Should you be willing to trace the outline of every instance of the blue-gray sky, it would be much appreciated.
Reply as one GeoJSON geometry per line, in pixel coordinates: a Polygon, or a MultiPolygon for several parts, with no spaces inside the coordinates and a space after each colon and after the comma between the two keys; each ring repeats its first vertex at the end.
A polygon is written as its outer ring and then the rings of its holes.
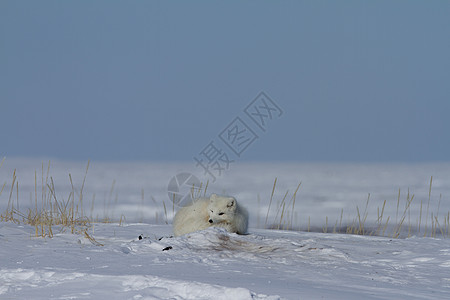
{"type": "Polygon", "coordinates": [[[344,161],[450,161],[450,1],[52,1],[1,1],[0,5],[0,155],[10,157],[45,157],[67,159],[118,160],[190,160],[218,136],[236,116],[247,122],[243,109],[263,90],[283,109],[283,115],[272,122],[265,133],[254,129],[259,138],[242,153],[241,160],[344,161]]]}

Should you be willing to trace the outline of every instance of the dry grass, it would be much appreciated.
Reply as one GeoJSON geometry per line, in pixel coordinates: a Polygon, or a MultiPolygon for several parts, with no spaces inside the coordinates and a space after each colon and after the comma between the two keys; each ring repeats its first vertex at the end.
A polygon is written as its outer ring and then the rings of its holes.
{"type": "MultiPolygon", "coordinates": [[[[33,234],[37,237],[53,237],[55,232],[66,232],[83,235],[96,245],[100,245],[88,232],[92,229],[94,224],[99,223],[117,223],[121,225],[125,224],[126,218],[122,213],[117,220],[114,216],[114,209],[117,205],[118,199],[118,195],[115,189],[117,181],[113,180],[110,188],[103,201],[103,217],[93,215],[96,198],[95,193],[88,207],[90,207],[90,213],[86,214],[84,207],[86,203],[84,193],[84,189],[89,168],[90,163],[88,160],[80,188],[76,188],[73,181],[72,175],[69,173],[68,177],[71,188],[69,195],[65,198],[58,197],[55,181],[50,175],[51,163],[46,164],[42,163],[40,172],[35,171],[34,182],[34,195],[30,196],[32,203],[31,208],[22,211],[19,206],[19,183],[15,169],[12,175],[11,186],[9,193],[8,203],[5,211],[1,212],[0,217],[0,221],[5,222],[12,222],[18,224],[24,224],[33,226],[34,230],[33,234]]],[[[159,204],[151,195],[151,200],[155,206],[161,206],[159,210],[155,212],[154,219],[150,222],[169,224],[169,208],[163,199],[159,204]],[[161,209],[163,213],[158,213],[161,209]]],[[[141,209],[138,210],[138,216],[141,222],[143,221],[143,210],[145,199],[144,189],[141,189],[141,209]]],[[[192,190],[194,197],[199,197],[201,194],[206,195],[206,190],[208,186],[208,181],[204,188],[192,190]]],[[[4,192],[8,185],[5,181],[0,187],[0,197],[4,192]]],[[[172,202],[172,218],[175,214],[175,204],[172,202]]],[[[5,158],[0,161],[0,167],[4,164],[5,158]]]]}
{"type": "Polygon", "coordinates": [[[301,183],[297,187],[291,198],[291,202],[287,205],[286,200],[289,196],[289,190],[284,193],[279,203],[274,209],[272,204],[278,179],[275,179],[268,205],[266,216],[265,228],[288,230],[314,231],[363,235],[369,235],[382,236],[394,238],[417,236],[430,237],[434,238],[439,237],[446,238],[450,236],[450,212],[439,218],[439,212],[442,195],[440,195],[436,213],[432,212],[431,204],[432,200],[431,194],[433,178],[431,176],[428,192],[428,200],[425,215],[423,212],[423,198],[420,202],[420,208],[415,225],[411,211],[415,196],[408,190],[404,201],[401,196],[401,190],[399,189],[396,201],[395,216],[386,216],[386,200],[383,201],[381,205],[376,208],[376,211],[370,210],[370,205],[373,201],[369,193],[363,209],[356,205],[355,217],[349,219],[352,220],[346,224],[343,223],[344,215],[344,210],[341,208],[340,218],[330,224],[328,216],[324,216],[324,221],[325,225],[320,228],[311,228],[311,217],[307,218],[307,227],[305,228],[293,223],[293,215],[296,214],[295,209],[295,199],[301,183]],[[275,216],[272,222],[268,222],[271,214],[275,216]],[[428,220],[430,220],[431,230],[428,227],[428,220]],[[369,218],[376,215],[376,218],[369,218]],[[423,227],[423,220],[425,223],[423,227]]]}
{"type": "Polygon", "coordinates": [[[91,226],[91,222],[89,218],[84,215],[83,206],[83,191],[89,166],[88,162],[82,185],[77,198],[75,197],[76,193],[71,174],[69,174],[69,179],[72,189],[66,200],[58,198],[53,178],[49,175],[50,171],[50,161],[45,169],[42,163],[40,187],[38,187],[38,179],[37,172],[35,172],[34,209],[29,209],[23,213],[19,208],[19,183],[14,169],[12,178],[12,182],[9,196],[8,205],[4,213],[0,215],[1,221],[27,224],[34,227],[34,235],[37,237],[53,237],[55,229],[61,232],[66,232],[82,234],[92,241],[95,239],[87,233],[91,226]],[[38,188],[41,193],[38,197],[38,188]],[[14,193],[16,196],[16,201],[14,201],[14,193]]]}

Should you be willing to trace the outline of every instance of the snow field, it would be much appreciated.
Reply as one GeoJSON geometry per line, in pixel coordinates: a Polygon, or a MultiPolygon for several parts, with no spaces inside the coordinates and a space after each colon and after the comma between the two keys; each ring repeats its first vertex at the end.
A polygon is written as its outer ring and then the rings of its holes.
{"type": "Polygon", "coordinates": [[[241,236],[213,228],[179,237],[172,237],[171,221],[176,209],[167,197],[167,183],[173,175],[191,168],[191,164],[151,163],[91,163],[83,186],[86,163],[52,161],[49,177],[55,188],[42,190],[47,166],[35,160],[6,160],[0,170],[0,211],[2,215],[12,202],[19,213],[24,213],[45,201],[56,198],[60,204],[74,198],[75,206],[83,199],[83,210],[77,212],[92,219],[121,220],[120,224],[92,223],[91,227],[77,226],[73,235],[70,226],[52,225],[53,238],[35,237],[35,226],[0,221],[0,299],[362,299],[447,299],[450,292],[450,240],[448,236],[448,225],[450,185],[450,164],[389,165],[359,164],[239,164],[216,182],[208,184],[208,194],[213,192],[235,196],[250,212],[250,227],[248,235],[241,236]],[[358,219],[364,219],[363,225],[368,231],[390,220],[384,237],[262,229],[269,226],[281,224],[280,228],[309,229],[319,231],[345,231],[346,225],[362,226],[358,219]],[[392,234],[404,215],[402,239],[393,239],[392,234]],[[292,196],[300,181],[302,183],[298,191],[294,210],[286,209],[281,220],[281,208],[292,207],[292,196]],[[275,177],[277,181],[267,223],[265,222],[275,177]],[[380,209],[385,201],[383,222],[379,221],[380,209]],[[13,187],[11,177],[15,169],[16,177],[13,187]],[[429,189],[431,176],[433,176],[431,194],[429,189]],[[68,175],[73,179],[73,189],[68,175]]]}
{"type": "Polygon", "coordinates": [[[395,239],[351,235],[310,233],[266,230],[255,230],[244,236],[229,233],[219,228],[212,228],[176,238],[170,236],[172,227],[165,225],[132,224],[125,226],[114,224],[96,224],[96,238],[105,246],[96,246],[82,236],[65,233],[57,234],[52,239],[32,237],[33,227],[0,222],[0,235],[2,263],[0,269],[0,295],[2,299],[216,299],[340,299],[446,299],[450,290],[450,240],[426,238],[395,239]],[[139,234],[145,238],[138,239],[139,234]]]}

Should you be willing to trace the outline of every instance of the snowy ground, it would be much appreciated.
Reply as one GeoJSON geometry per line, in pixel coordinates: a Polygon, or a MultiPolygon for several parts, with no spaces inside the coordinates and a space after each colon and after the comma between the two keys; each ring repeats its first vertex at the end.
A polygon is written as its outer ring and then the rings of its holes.
{"type": "MultiPolygon", "coordinates": [[[[96,224],[89,232],[99,243],[93,243],[83,235],[54,230],[54,238],[35,238],[33,226],[0,222],[0,299],[363,299],[448,299],[450,292],[450,240],[447,235],[423,238],[424,226],[431,230],[431,214],[442,222],[450,209],[450,164],[238,164],[208,187],[208,192],[232,194],[250,211],[250,235],[241,236],[214,229],[173,238],[171,224],[173,208],[167,195],[167,185],[171,177],[182,171],[199,172],[191,164],[165,163],[99,163],[91,162],[83,193],[86,215],[117,219],[123,214],[126,218],[125,224],[96,224]],[[423,204],[422,231],[413,233],[411,238],[396,239],[381,237],[270,230],[263,229],[275,176],[278,182],[272,206],[277,208],[287,189],[292,193],[301,181],[293,217],[294,227],[306,229],[309,219],[312,226],[323,227],[327,218],[332,225],[344,209],[343,223],[350,223],[356,216],[356,206],[363,210],[369,194],[368,219],[377,219],[377,208],[386,200],[385,214],[393,220],[401,217],[408,191],[415,196],[407,216],[411,224],[417,225],[421,203],[423,204]],[[399,211],[397,205],[399,189],[401,193],[399,211]],[[431,196],[428,188],[433,175],[431,196]]],[[[42,162],[34,160],[7,159],[0,169],[0,189],[6,183],[0,198],[0,213],[5,210],[10,199],[12,176],[15,168],[18,185],[12,190],[11,199],[22,211],[35,206],[35,198],[41,200],[42,162]]],[[[68,174],[73,178],[77,199],[81,189],[86,163],[53,161],[50,172],[58,199],[67,199],[72,189],[68,174]]],[[[276,219],[274,210],[269,216],[269,223],[276,219]]]]}
{"type": "Polygon", "coordinates": [[[95,226],[95,238],[102,246],[94,245],[85,237],[69,234],[59,234],[51,239],[30,237],[31,228],[10,224],[0,223],[0,255],[2,259],[0,270],[0,299],[364,299],[447,299],[450,292],[450,240],[426,238],[395,239],[346,235],[262,230],[251,230],[250,235],[240,236],[217,229],[212,229],[176,238],[170,237],[171,227],[167,225],[132,224],[125,226],[103,224],[95,226]],[[140,241],[137,237],[142,234],[145,238],[140,241]]]}

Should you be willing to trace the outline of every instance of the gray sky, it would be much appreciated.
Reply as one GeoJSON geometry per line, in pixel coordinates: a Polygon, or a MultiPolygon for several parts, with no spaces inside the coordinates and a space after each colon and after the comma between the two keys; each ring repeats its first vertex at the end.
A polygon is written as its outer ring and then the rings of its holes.
{"type": "MultiPolygon", "coordinates": [[[[246,160],[343,161],[450,161],[450,1],[157,1],[1,1],[0,5],[0,156],[106,160],[194,160],[212,142],[232,159],[246,160]],[[265,132],[243,111],[262,90],[283,112],[267,119],[265,132]],[[256,138],[238,156],[227,147],[219,135],[230,137],[236,116],[251,130],[256,138]]],[[[247,138],[242,138],[241,149],[247,138]]]]}

